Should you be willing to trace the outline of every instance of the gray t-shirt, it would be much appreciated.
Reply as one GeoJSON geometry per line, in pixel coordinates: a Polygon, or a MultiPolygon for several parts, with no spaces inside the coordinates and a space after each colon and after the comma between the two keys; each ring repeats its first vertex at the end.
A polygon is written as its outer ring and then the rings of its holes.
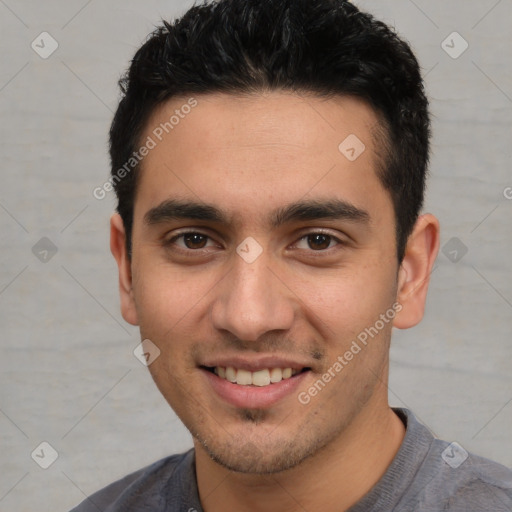
{"type": "MultiPolygon", "coordinates": [[[[512,512],[512,470],[490,460],[467,453],[460,445],[436,439],[425,426],[421,425],[410,410],[394,408],[406,427],[406,433],[400,449],[382,478],[349,512],[512,512]]],[[[168,457],[127,476],[92,495],[70,512],[203,512],[199,498],[196,479],[194,449],[185,453],[168,457]]]]}

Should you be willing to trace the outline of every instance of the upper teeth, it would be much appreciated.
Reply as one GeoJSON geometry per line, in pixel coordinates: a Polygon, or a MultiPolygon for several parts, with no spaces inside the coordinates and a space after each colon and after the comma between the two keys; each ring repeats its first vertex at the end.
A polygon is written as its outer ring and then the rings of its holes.
{"type": "Polygon", "coordinates": [[[230,367],[217,367],[213,368],[216,375],[229,381],[241,385],[246,385],[265,386],[273,383],[277,383],[284,379],[287,379],[299,372],[299,370],[290,368],[279,368],[263,369],[253,372],[247,370],[230,367]]]}

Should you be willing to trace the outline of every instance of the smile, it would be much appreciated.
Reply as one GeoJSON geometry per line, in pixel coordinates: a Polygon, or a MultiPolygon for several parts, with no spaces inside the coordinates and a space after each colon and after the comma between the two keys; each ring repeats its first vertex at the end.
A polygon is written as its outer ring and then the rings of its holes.
{"type": "Polygon", "coordinates": [[[217,376],[230,382],[240,385],[247,386],[251,385],[261,387],[279,383],[283,380],[288,379],[306,369],[300,370],[288,367],[284,368],[265,368],[255,371],[251,371],[243,369],[239,369],[229,366],[227,367],[217,366],[213,368],[206,368],[210,371],[213,371],[217,376]]]}
{"type": "Polygon", "coordinates": [[[296,395],[298,389],[304,386],[304,381],[311,372],[311,368],[305,367],[301,369],[297,368],[284,367],[262,368],[251,371],[231,366],[215,366],[209,367],[203,366],[199,368],[206,379],[208,388],[221,400],[237,408],[263,409],[271,407],[287,397],[296,395]]]}

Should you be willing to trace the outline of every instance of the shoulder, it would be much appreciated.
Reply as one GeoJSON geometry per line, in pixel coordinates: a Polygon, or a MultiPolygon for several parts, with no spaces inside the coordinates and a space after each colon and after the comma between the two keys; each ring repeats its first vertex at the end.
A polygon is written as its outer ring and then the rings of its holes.
{"type": "Polygon", "coordinates": [[[182,508],[176,503],[181,500],[190,504],[194,503],[197,490],[195,479],[194,456],[194,450],[192,449],[184,453],[169,456],[126,476],[102,489],[87,498],[70,512],[96,512],[100,510],[108,512],[147,510],[166,510],[172,502],[175,511],[182,508]]]}
{"type": "Polygon", "coordinates": [[[415,499],[415,510],[431,510],[427,507],[434,502],[440,510],[452,512],[477,512],[488,510],[495,512],[512,512],[512,470],[496,462],[468,452],[456,442],[451,443],[434,438],[427,457],[418,473],[418,482],[422,487],[415,499]]]}
{"type": "Polygon", "coordinates": [[[450,512],[478,512],[490,510],[494,512],[512,512],[512,470],[494,461],[468,452],[457,442],[449,442],[436,438],[426,426],[422,424],[410,410],[398,408],[394,410],[404,422],[406,426],[406,435],[402,446],[388,472],[391,478],[386,483],[397,490],[400,497],[393,505],[393,510],[404,512],[413,510],[417,512],[445,511],[450,512]]]}

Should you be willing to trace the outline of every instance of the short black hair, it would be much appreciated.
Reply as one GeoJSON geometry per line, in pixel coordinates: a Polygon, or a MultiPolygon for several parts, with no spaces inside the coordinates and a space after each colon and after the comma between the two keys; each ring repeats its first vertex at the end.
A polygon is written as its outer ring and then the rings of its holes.
{"type": "Polygon", "coordinates": [[[398,262],[402,261],[407,240],[422,208],[429,155],[430,122],[428,106],[418,63],[408,43],[399,37],[393,29],[346,0],[217,0],[194,5],[180,18],[171,23],[163,21],[136,53],[127,72],[119,82],[123,95],[110,128],[111,179],[118,198],[117,210],[123,219],[127,237],[127,250],[131,254],[131,236],[138,164],[120,180],[118,171],[133,157],[150,116],[156,107],[172,97],[208,93],[248,94],[276,90],[311,93],[324,97],[339,95],[357,97],[371,106],[379,117],[383,152],[382,164],[377,170],[379,179],[392,198],[396,220],[396,242],[398,262]]]}

